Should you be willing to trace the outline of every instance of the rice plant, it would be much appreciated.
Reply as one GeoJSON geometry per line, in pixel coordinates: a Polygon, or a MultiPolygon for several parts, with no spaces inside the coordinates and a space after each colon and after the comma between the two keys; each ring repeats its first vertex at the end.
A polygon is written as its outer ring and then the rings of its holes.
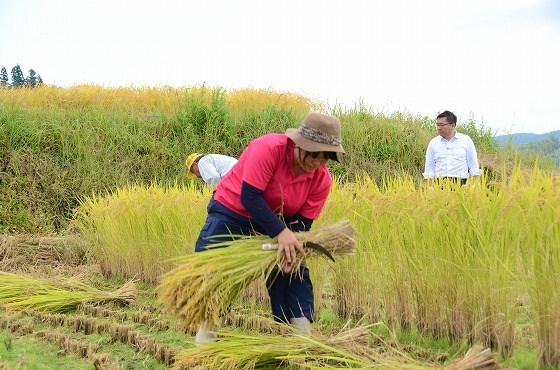
{"type": "Polygon", "coordinates": [[[512,272],[517,257],[511,254],[507,240],[496,236],[494,228],[498,212],[491,194],[485,194],[484,190],[471,188],[458,188],[451,191],[424,187],[417,189],[411,178],[388,182],[384,190],[369,182],[362,183],[353,203],[355,221],[362,236],[356,256],[335,267],[341,271],[337,277],[339,286],[352,296],[338,296],[344,303],[338,304],[402,327],[417,327],[434,335],[457,339],[467,337],[507,352],[513,344],[511,333],[516,299],[519,293],[519,279],[512,272]],[[355,270],[356,280],[342,278],[342,271],[355,270]]]}
{"type": "MultiPolygon", "coordinates": [[[[529,312],[530,325],[535,325],[542,366],[558,363],[558,327],[560,320],[555,310],[560,304],[558,292],[559,245],[560,189],[558,177],[544,170],[527,171],[517,168],[490,183],[483,177],[465,186],[419,184],[412,176],[390,177],[381,186],[365,175],[353,183],[336,183],[317,226],[326,225],[342,218],[349,218],[360,237],[353,256],[338,259],[335,265],[310,260],[316,295],[323,300],[321,304],[332,304],[342,318],[366,318],[402,328],[413,328],[439,337],[483,343],[509,357],[517,343],[519,311],[529,312]]],[[[164,214],[177,205],[165,202],[165,195],[151,198],[130,196],[136,201],[148,204],[141,222],[136,223],[136,233],[127,234],[127,222],[135,223],[134,213],[122,213],[122,225],[107,234],[123,233],[122,239],[104,237],[105,227],[99,227],[88,236],[100,243],[93,246],[106,251],[105,264],[116,271],[129,260],[134,260],[133,249],[158,233],[146,226],[157,212],[164,214]],[[119,260],[122,251],[131,256],[119,260]],[[131,240],[135,241],[122,248],[115,246],[127,244],[131,240]]],[[[177,255],[172,242],[157,245],[161,250],[147,254],[143,263],[127,264],[127,274],[141,274],[143,266],[162,272],[162,255],[177,255]]],[[[187,193],[181,202],[193,204],[189,211],[203,223],[205,200],[196,203],[200,196],[196,190],[179,190],[187,193]]],[[[161,217],[162,229],[187,230],[189,219],[184,217],[161,217]]],[[[86,220],[89,216],[102,215],[91,227],[101,220],[109,225],[113,216],[118,221],[117,212],[83,214],[86,220]]],[[[257,272],[254,278],[264,278],[267,264],[258,265],[256,258],[247,269],[257,272]]],[[[210,283],[200,276],[192,289],[206,289],[210,283]]],[[[196,292],[176,299],[180,311],[188,297],[196,297],[196,292]]],[[[224,258],[213,269],[236,267],[224,258]]],[[[192,227],[191,240],[184,243],[193,245],[199,226],[192,227]]],[[[100,210],[111,205],[96,197],[100,210]]],[[[213,251],[200,254],[210,257],[213,251]]],[[[137,206],[132,202],[128,210],[137,206]]]]}
{"type": "Polygon", "coordinates": [[[35,279],[22,275],[0,272],[0,305],[10,309],[15,309],[19,310],[28,309],[56,313],[61,313],[71,311],[77,308],[80,304],[87,303],[95,303],[112,302],[124,304],[128,304],[135,300],[137,293],[134,283],[130,281],[117,290],[112,292],[103,291],[87,285],[75,280],[69,280],[65,282],[63,287],[44,280],[35,279]]]}
{"type": "MultiPolygon", "coordinates": [[[[226,314],[231,306],[243,290],[256,280],[267,280],[278,267],[283,265],[285,256],[269,250],[263,250],[262,246],[275,241],[265,236],[253,236],[241,238],[230,242],[217,243],[211,246],[209,251],[176,258],[176,267],[164,275],[158,288],[159,295],[168,310],[175,315],[185,327],[193,330],[206,320],[210,326],[220,325],[220,317],[226,314]]],[[[298,240],[303,243],[311,241],[321,245],[334,255],[344,255],[353,253],[354,243],[352,226],[347,222],[340,222],[333,225],[326,225],[307,232],[295,233],[298,240]]],[[[306,256],[298,255],[294,264],[294,271],[298,271],[300,265],[306,256]]],[[[316,252],[310,251],[307,257],[313,256],[316,252]]]]}
{"type": "Polygon", "coordinates": [[[491,351],[474,348],[463,358],[445,367],[415,360],[405,354],[387,346],[372,347],[368,345],[369,334],[366,326],[343,331],[332,337],[325,337],[317,333],[310,335],[301,335],[285,324],[271,323],[276,330],[276,335],[246,333],[238,331],[221,331],[216,342],[207,343],[203,346],[178,353],[175,358],[175,370],[198,368],[221,370],[238,369],[244,370],[289,368],[298,369],[398,369],[421,370],[427,369],[472,370],[492,370],[498,368],[491,351]]]}
{"type": "Polygon", "coordinates": [[[120,189],[104,197],[92,197],[84,200],[77,214],[76,224],[91,244],[94,256],[106,276],[130,278],[140,278],[147,281],[156,281],[167,267],[165,262],[171,258],[191,253],[205,216],[204,208],[210,196],[210,190],[205,188],[202,192],[192,185],[182,186],[163,187],[155,185],[149,186],[132,186],[120,189]]]}

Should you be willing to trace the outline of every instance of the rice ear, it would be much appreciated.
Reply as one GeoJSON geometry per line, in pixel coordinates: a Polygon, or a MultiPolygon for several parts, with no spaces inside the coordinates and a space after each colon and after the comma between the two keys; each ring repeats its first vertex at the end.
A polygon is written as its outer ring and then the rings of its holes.
{"type": "Polygon", "coordinates": [[[463,358],[453,363],[445,368],[445,370],[491,370],[500,369],[490,349],[488,348],[484,348],[479,345],[474,346],[467,352],[463,358]]]}
{"type": "Polygon", "coordinates": [[[369,332],[369,326],[356,327],[342,332],[331,338],[324,337],[319,334],[302,335],[286,324],[272,323],[277,328],[274,335],[257,334],[226,330],[219,332],[217,340],[204,345],[183,351],[177,354],[174,369],[214,369],[218,370],[272,368],[321,369],[341,369],[345,368],[407,370],[490,370],[499,369],[494,361],[489,361],[490,352],[481,348],[473,348],[460,360],[448,367],[442,367],[431,362],[422,362],[391,348],[389,344],[383,343],[376,347],[367,347],[365,340],[369,332]],[[352,342],[355,338],[359,343],[352,342]]]}
{"type": "Polygon", "coordinates": [[[111,294],[112,297],[109,299],[112,301],[118,303],[122,305],[128,305],[134,302],[138,295],[138,290],[135,284],[135,280],[133,279],[128,281],[121,287],[112,293],[111,294]]]}
{"type": "MultiPolygon", "coordinates": [[[[195,330],[204,321],[213,326],[219,325],[220,317],[225,315],[240,293],[257,279],[266,280],[276,271],[276,266],[282,265],[284,256],[278,257],[277,253],[261,249],[261,245],[276,242],[264,236],[241,236],[236,240],[209,245],[209,250],[175,259],[176,267],[164,275],[157,290],[160,298],[167,310],[176,316],[178,320],[186,329],[195,330]]],[[[321,245],[334,254],[352,254],[355,246],[354,230],[347,220],[331,225],[324,225],[308,232],[295,233],[301,243],[311,241],[321,245]]],[[[306,256],[298,255],[294,265],[297,269],[306,256]]],[[[313,250],[307,256],[312,257],[317,255],[313,250]]]]}
{"type": "Polygon", "coordinates": [[[0,303],[8,308],[16,309],[20,310],[25,309],[34,309],[40,311],[61,313],[71,311],[76,309],[83,303],[122,302],[130,303],[136,296],[136,289],[132,281],[129,282],[115,292],[106,292],[87,285],[78,281],[68,280],[64,288],[54,284],[46,280],[35,279],[22,275],[0,272],[0,303]]]}

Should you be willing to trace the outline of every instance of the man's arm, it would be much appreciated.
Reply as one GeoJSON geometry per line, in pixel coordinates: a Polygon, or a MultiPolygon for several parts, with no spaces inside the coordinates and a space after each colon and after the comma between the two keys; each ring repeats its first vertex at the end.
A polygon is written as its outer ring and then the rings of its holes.
{"type": "Polygon", "coordinates": [[[477,152],[473,142],[472,139],[468,138],[467,151],[467,163],[468,169],[470,176],[479,176],[481,173],[477,157],[477,152]]]}
{"type": "Polygon", "coordinates": [[[201,158],[198,164],[199,171],[201,176],[205,183],[212,186],[217,184],[221,179],[221,177],[214,164],[213,160],[208,155],[202,158],[201,158]]]}
{"type": "Polygon", "coordinates": [[[435,176],[435,158],[432,141],[429,142],[426,152],[425,162],[425,166],[423,175],[424,179],[428,179],[436,177],[435,176]]]}

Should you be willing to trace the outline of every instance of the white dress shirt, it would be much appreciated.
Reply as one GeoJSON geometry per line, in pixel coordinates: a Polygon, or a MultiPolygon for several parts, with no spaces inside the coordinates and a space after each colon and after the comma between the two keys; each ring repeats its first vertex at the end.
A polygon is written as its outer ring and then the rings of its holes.
{"type": "Polygon", "coordinates": [[[454,136],[449,140],[439,136],[432,139],[429,144],[426,152],[425,169],[423,175],[425,179],[444,177],[454,177],[466,179],[470,176],[477,176],[481,173],[478,162],[476,149],[472,140],[468,135],[456,132],[454,136]]]}
{"type": "Polygon", "coordinates": [[[207,154],[202,157],[198,162],[198,167],[200,174],[202,178],[208,185],[212,186],[216,186],[219,182],[229,171],[237,162],[237,159],[229,156],[218,154],[207,154]]]}

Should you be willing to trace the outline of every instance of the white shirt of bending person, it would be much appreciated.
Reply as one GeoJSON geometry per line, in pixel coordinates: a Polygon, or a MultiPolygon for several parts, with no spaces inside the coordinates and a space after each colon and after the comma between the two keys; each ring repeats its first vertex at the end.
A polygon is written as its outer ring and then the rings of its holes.
{"type": "Polygon", "coordinates": [[[479,176],[481,172],[477,158],[477,153],[472,139],[467,135],[456,132],[454,136],[448,140],[441,136],[437,136],[430,141],[426,152],[424,178],[428,179],[444,177],[454,177],[466,179],[470,176],[479,176]]]}
{"type": "Polygon", "coordinates": [[[229,156],[218,154],[207,154],[200,158],[198,162],[198,167],[201,177],[205,183],[212,187],[216,187],[220,181],[229,171],[237,162],[237,159],[229,156]]]}

